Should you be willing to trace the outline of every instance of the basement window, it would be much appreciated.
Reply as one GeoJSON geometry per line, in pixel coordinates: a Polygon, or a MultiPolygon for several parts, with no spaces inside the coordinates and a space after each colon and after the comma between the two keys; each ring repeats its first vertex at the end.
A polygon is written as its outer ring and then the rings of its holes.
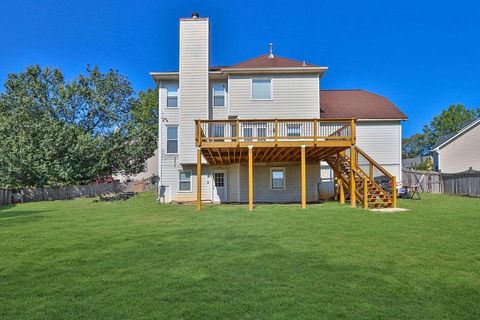
{"type": "Polygon", "coordinates": [[[285,168],[281,167],[283,168],[270,168],[270,178],[271,176],[270,183],[270,188],[273,190],[284,190],[286,189],[285,168]]]}
{"type": "Polygon", "coordinates": [[[192,172],[190,171],[180,171],[179,174],[179,191],[182,192],[191,192],[192,190],[191,186],[192,184],[192,172]]]}

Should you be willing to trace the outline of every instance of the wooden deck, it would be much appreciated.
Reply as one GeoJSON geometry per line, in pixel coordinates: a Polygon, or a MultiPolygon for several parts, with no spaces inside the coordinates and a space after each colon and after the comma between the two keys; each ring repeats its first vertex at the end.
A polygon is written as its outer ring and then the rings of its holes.
{"type": "MultiPolygon", "coordinates": [[[[369,204],[375,203],[396,206],[396,197],[387,193],[375,183],[373,175],[364,174],[357,166],[358,160],[357,150],[363,152],[355,147],[356,137],[356,119],[236,119],[234,120],[196,120],[197,174],[201,178],[202,156],[210,165],[227,165],[237,163],[248,163],[249,199],[249,209],[253,209],[253,162],[270,163],[298,163],[301,167],[301,207],[306,208],[306,163],[324,160],[328,162],[330,166],[335,166],[334,171],[338,179],[341,197],[345,197],[344,186],[348,191],[352,206],[357,206],[357,199],[363,207],[367,208],[369,204]],[[345,151],[349,151],[349,157],[345,157],[345,151]]],[[[390,177],[393,191],[395,184],[395,177],[391,177],[385,170],[365,154],[360,154],[370,162],[370,172],[376,167],[390,177]]],[[[197,183],[197,208],[201,209],[201,183],[197,183]]]]}

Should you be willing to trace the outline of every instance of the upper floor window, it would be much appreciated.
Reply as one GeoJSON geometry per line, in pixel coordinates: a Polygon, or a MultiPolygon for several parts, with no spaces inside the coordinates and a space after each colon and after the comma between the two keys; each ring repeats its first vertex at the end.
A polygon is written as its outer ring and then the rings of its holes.
{"type": "Polygon", "coordinates": [[[178,83],[169,83],[165,85],[165,86],[167,90],[167,108],[177,108],[178,106],[178,83]]]}
{"type": "Polygon", "coordinates": [[[272,79],[252,79],[252,100],[271,100],[272,98],[272,79]]]}
{"type": "Polygon", "coordinates": [[[225,107],[225,95],[226,91],[225,84],[217,83],[219,84],[213,84],[212,87],[212,95],[213,106],[216,107],[225,107]]]}
{"type": "Polygon", "coordinates": [[[178,126],[167,126],[166,128],[167,132],[166,139],[166,153],[169,154],[177,154],[178,152],[178,126]]]}

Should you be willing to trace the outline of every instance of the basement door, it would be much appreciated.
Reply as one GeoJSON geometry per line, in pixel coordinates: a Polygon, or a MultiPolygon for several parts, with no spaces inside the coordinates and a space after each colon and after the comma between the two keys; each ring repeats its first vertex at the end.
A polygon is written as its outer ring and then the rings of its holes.
{"type": "Polygon", "coordinates": [[[213,191],[213,201],[217,203],[222,202],[227,202],[227,175],[226,171],[222,170],[223,171],[217,170],[219,171],[213,171],[213,181],[212,185],[213,191]]]}

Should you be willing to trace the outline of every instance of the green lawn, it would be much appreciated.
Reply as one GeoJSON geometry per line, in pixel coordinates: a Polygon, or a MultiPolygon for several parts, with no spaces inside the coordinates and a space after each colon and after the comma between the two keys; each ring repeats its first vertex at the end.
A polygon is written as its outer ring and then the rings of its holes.
{"type": "Polygon", "coordinates": [[[89,199],[24,204],[0,210],[0,319],[79,319],[214,318],[263,319],[271,318],[424,319],[480,318],[480,199],[424,195],[420,201],[399,200],[400,206],[413,209],[406,213],[382,214],[341,206],[334,202],[310,206],[303,211],[298,205],[260,205],[251,213],[243,206],[208,206],[199,214],[193,206],[163,206],[154,204],[154,194],[146,193],[131,200],[114,203],[94,203],[89,199]]]}

